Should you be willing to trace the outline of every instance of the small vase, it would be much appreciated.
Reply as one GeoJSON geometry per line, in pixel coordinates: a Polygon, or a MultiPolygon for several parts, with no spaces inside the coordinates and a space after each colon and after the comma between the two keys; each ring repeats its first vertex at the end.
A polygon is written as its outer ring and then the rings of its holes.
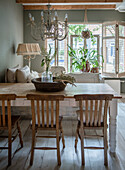
{"type": "Polygon", "coordinates": [[[53,79],[52,72],[48,71],[44,71],[42,74],[42,80],[41,78],[42,82],[53,82],[53,79]]]}

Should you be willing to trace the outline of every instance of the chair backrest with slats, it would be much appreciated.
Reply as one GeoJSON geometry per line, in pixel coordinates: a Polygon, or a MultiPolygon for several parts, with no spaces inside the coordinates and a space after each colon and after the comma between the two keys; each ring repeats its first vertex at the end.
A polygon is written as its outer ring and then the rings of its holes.
{"type": "Polygon", "coordinates": [[[113,95],[111,94],[99,94],[89,95],[85,94],[87,95],[76,95],[73,97],[77,100],[75,101],[79,101],[80,115],[80,121],[85,123],[83,124],[86,126],[88,126],[97,127],[107,125],[107,111],[110,99],[111,101],[113,97],[113,95]],[[83,102],[85,105],[85,109],[83,109],[83,102]]]}
{"type": "Polygon", "coordinates": [[[32,125],[38,124],[38,127],[41,127],[41,124],[43,128],[48,127],[46,128],[50,127],[54,127],[55,123],[56,124],[56,126],[59,121],[59,102],[63,100],[64,100],[64,96],[62,95],[39,95],[31,94],[27,94],[27,96],[26,96],[28,100],[31,100],[32,117],[32,125]],[[53,107],[55,106],[56,108],[53,107]]]}
{"type": "Polygon", "coordinates": [[[2,103],[2,105],[0,111],[0,127],[5,127],[8,126],[6,125],[11,126],[11,100],[15,100],[16,99],[16,95],[14,94],[0,94],[0,100],[2,103]],[[8,116],[6,120],[6,113],[8,116]],[[7,108],[7,113],[6,110],[6,106],[7,108]]]}

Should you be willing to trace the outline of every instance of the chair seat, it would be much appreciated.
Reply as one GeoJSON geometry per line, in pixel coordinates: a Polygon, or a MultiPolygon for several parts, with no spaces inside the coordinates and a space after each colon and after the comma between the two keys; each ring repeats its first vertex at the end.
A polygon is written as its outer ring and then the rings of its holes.
{"type": "MultiPolygon", "coordinates": [[[[43,127],[43,128],[52,128],[51,125],[51,120],[49,120],[49,127],[47,127],[47,124],[45,122],[44,127],[43,126],[42,125],[42,123],[40,123],[40,127],[41,129],[43,127]]],[[[61,128],[61,122],[63,118],[62,116],[59,116],[59,128],[61,128]]],[[[35,126],[38,127],[38,122],[36,118],[36,122],[35,126]]],[[[53,127],[54,128],[56,128],[56,122],[54,122],[53,127]]],[[[32,125],[32,119],[31,121],[31,127],[32,125]]]]}
{"type": "MultiPolygon", "coordinates": [[[[18,120],[19,122],[20,116],[11,116],[11,123],[12,129],[14,127],[17,122],[18,120]]],[[[0,126],[0,129],[4,128],[8,128],[8,117],[9,116],[5,115],[6,126],[0,126]]],[[[3,123],[2,122],[2,124],[3,124],[3,123]]]]}

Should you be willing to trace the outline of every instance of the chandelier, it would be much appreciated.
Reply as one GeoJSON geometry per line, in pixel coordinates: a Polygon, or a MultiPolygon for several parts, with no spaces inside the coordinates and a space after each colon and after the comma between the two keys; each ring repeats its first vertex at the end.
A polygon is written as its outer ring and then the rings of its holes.
{"type": "Polygon", "coordinates": [[[54,9],[50,10],[51,6],[48,2],[47,9],[48,10],[45,10],[41,11],[41,22],[37,24],[35,23],[34,18],[29,12],[29,17],[31,25],[31,34],[34,39],[38,41],[42,39],[43,41],[48,38],[50,38],[54,40],[58,40],[60,41],[65,39],[68,33],[68,27],[67,20],[68,22],[68,17],[67,13],[65,16],[65,20],[66,21],[62,22],[58,20],[58,16],[57,11],[54,11],[54,9]],[[53,13],[55,12],[55,14],[53,18],[52,20],[52,13],[53,13]]]}

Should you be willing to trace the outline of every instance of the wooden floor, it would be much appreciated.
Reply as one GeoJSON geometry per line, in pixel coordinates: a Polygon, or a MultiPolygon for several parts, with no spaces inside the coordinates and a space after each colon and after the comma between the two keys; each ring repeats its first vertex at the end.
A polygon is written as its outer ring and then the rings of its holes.
{"type": "MultiPolygon", "coordinates": [[[[22,128],[24,146],[21,150],[20,147],[18,138],[14,141],[13,146],[13,152],[12,165],[9,167],[7,167],[7,150],[0,150],[0,170],[6,169],[11,170],[20,170],[24,169],[39,170],[80,170],[84,169],[87,170],[124,170],[125,168],[125,103],[119,103],[118,112],[119,112],[118,119],[117,144],[117,150],[116,155],[114,155],[108,154],[108,162],[109,164],[107,168],[104,165],[104,161],[103,150],[85,150],[85,167],[81,167],[80,141],[78,142],[78,146],[77,153],[74,148],[75,138],[76,121],[74,118],[68,119],[64,118],[63,122],[63,126],[65,138],[65,143],[66,147],[63,151],[62,146],[62,142],[60,142],[61,154],[61,165],[59,168],[57,165],[57,160],[56,151],[35,151],[34,160],[33,166],[29,166],[30,155],[31,137],[31,130],[29,125],[30,123],[30,119],[26,119],[22,118],[21,121],[21,130],[22,128]]],[[[55,139],[41,139],[36,141],[38,145],[42,144],[44,146],[52,146],[56,144],[55,139]]],[[[85,145],[90,145],[92,144],[102,146],[102,139],[86,139],[85,141],[85,145]]],[[[7,141],[6,140],[2,140],[2,142],[0,138],[0,145],[7,145],[7,141]]],[[[86,132],[91,134],[91,131],[86,132]]],[[[95,133],[97,133],[96,130],[95,133]]]]}

